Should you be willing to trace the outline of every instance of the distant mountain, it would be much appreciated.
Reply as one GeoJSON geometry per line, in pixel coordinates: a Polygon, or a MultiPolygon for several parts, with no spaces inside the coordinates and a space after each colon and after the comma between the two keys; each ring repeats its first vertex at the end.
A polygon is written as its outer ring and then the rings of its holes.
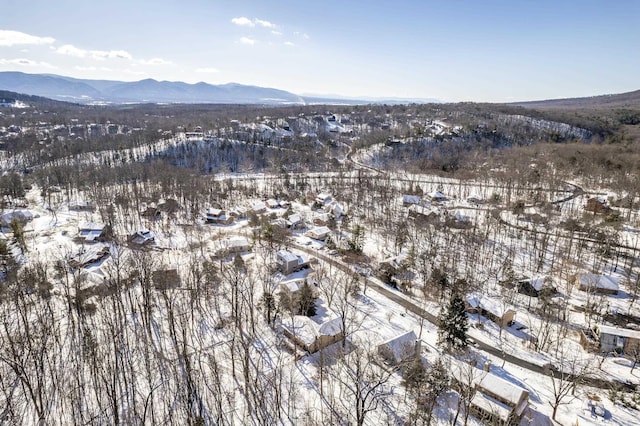
{"type": "Polygon", "coordinates": [[[213,85],[205,83],[189,84],[181,82],[160,81],[149,79],[133,82],[127,82],[103,80],[85,80],[55,75],[29,74],[18,72],[0,72],[0,89],[59,100],[86,103],[228,103],[251,104],[304,104],[305,100],[299,96],[283,90],[236,84],[213,85]]]}
{"type": "Polygon", "coordinates": [[[580,109],[635,108],[640,108],[640,90],[618,94],[603,95],[597,96],[576,98],[556,99],[535,101],[531,101],[512,103],[514,105],[530,108],[551,109],[580,109]]]}
{"type": "Polygon", "coordinates": [[[4,106],[19,105],[26,105],[31,106],[35,105],[39,107],[52,107],[71,106],[75,105],[67,102],[59,101],[44,97],[23,94],[5,90],[0,90],[0,105],[4,106]]]}

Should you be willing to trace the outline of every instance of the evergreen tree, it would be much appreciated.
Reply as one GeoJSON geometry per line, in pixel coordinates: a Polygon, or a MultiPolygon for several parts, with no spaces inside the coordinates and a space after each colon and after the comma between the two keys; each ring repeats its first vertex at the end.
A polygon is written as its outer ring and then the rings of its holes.
{"type": "Polygon", "coordinates": [[[450,299],[446,309],[442,309],[439,317],[438,336],[438,344],[448,349],[455,351],[461,350],[466,348],[468,344],[467,338],[468,324],[468,320],[463,299],[459,294],[454,294],[450,299]]]}
{"type": "Polygon", "coordinates": [[[299,313],[306,316],[310,317],[316,315],[316,299],[313,294],[313,292],[309,285],[306,282],[301,288],[299,292],[299,313]]]}

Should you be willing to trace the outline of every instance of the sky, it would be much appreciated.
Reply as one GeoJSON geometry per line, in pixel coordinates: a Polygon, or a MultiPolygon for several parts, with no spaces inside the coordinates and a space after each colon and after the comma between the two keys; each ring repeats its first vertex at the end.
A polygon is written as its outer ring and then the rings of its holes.
{"type": "Polygon", "coordinates": [[[222,84],[231,82],[283,89],[297,94],[339,95],[348,97],[434,99],[445,101],[503,102],[587,96],[640,90],[640,0],[481,0],[359,0],[249,0],[153,0],[0,0],[0,70],[55,74],[79,78],[133,81],[147,79],[222,84]]]}

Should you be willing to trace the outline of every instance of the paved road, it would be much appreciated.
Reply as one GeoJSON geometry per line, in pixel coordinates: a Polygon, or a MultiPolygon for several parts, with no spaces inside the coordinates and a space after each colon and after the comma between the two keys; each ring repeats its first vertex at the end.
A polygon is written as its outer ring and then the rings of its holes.
{"type": "MultiPolygon", "coordinates": [[[[407,310],[437,326],[438,320],[436,316],[401,295],[398,291],[391,288],[376,278],[370,277],[365,277],[367,288],[375,291],[398,304],[407,310]]],[[[495,346],[489,344],[482,341],[476,340],[476,347],[477,349],[525,369],[536,373],[550,376],[554,373],[558,378],[560,373],[554,366],[543,366],[515,356],[509,353],[504,352],[495,346]]],[[[355,273],[351,267],[336,259],[317,250],[295,244],[295,249],[305,252],[326,262],[346,273],[351,274],[355,273]]],[[[604,379],[591,377],[587,378],[582,377],[578,379],[584,384],[598,388],[608,390],[615,386],[619,386],[622,390],[629,391],[634,391],[637,386],[604,379]]],[[[565,375],[565,380],[575,381],[576,377],[569,375],[565,375]]]]}

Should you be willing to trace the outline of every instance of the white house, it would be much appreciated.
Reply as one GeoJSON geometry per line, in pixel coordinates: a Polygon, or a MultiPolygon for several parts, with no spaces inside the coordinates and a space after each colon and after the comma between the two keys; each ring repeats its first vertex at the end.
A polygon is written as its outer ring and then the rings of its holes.
{"type": "Polygon", "coordinates": [[[306,232],[305,235],[306,236],[310,238],[322,241],[326,240],[326,238],[330,235],[331,231],[328,227],[324,226],[318,226],[320,227],[315,227],[306,232]]]}
{"type": "Polygon", "coordinates": [[[287,275],[302,269],[309,265],[309,261],[306,257],[290,252],[286,250],[279,250],[276,254],[276,263],[279,269],[283,274],[287,275]]]}

